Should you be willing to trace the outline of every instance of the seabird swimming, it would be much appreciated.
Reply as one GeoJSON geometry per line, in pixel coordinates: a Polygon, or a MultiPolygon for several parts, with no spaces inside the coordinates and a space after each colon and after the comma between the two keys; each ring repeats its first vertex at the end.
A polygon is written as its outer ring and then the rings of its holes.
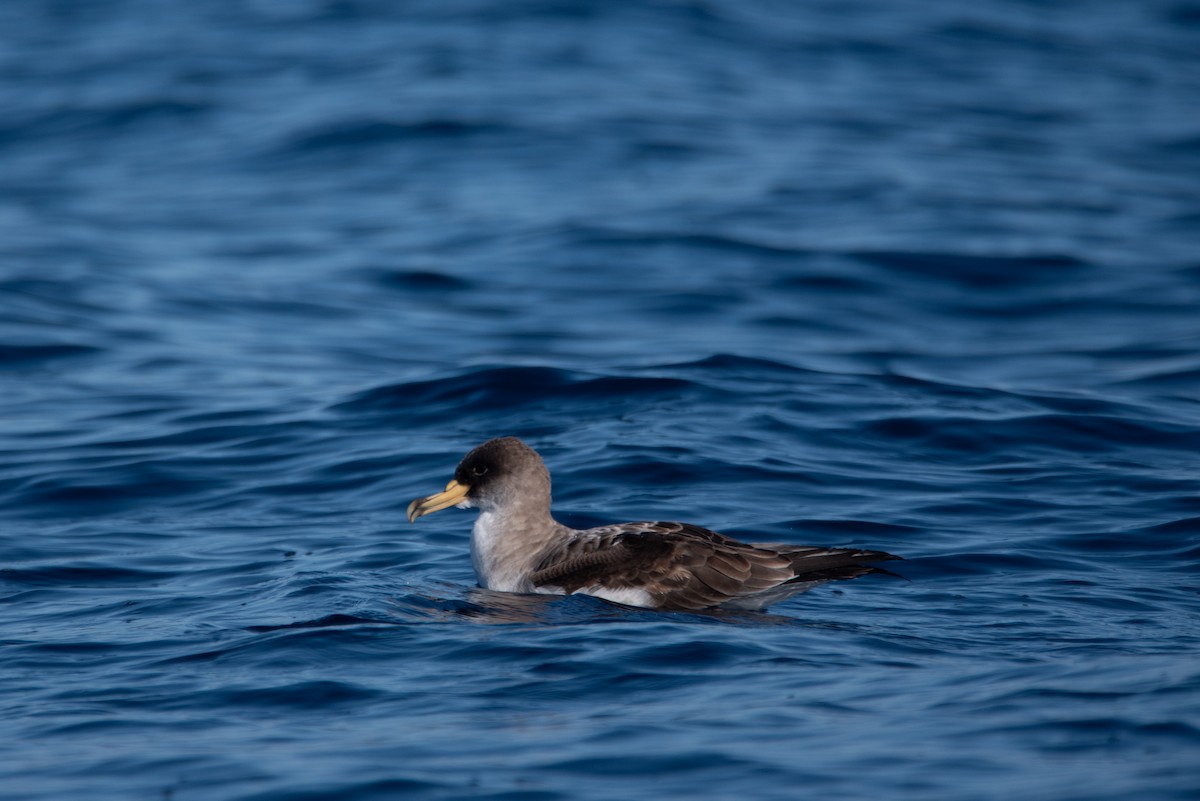
{"type": "Polygon", "coordinates": [[[709,608],[761,609],[825,582],[887,572],[871,563],[902,558],[880,551],[776,544],[744,543],[694,525],[672,522],[632,522],[576,531],[557,522],[551,515],[551,477],[538,453],[515,437],[491,439],[467,453],[443,492],[413,500],[406,511],[409,521],[452,506],[480,509],[471,542],[472,563],[482,588],[515,593],[585,594],[632,606],[669,610],[693,610],[709,608]]]}

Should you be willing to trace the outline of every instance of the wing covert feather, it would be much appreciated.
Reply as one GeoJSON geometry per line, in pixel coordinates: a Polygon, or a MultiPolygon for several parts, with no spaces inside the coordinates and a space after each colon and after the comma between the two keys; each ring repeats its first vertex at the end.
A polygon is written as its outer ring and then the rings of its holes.
{"type": "Polygon", "coordinates": [[[717,606],[778,588],[790,595],[781,585],[795,584],[798,589],[820,582],[853,577],[878,570],[865,563],[897,558],[883,552],[787,545],[745,544],[707,529],[674,522],[642,522],[599,527],[578,532],[564,543],[558,544],[545,555],[532,575],[533,585],[558,587],[567,593],[594,587],[617,590],[634,588],[646,591],[662,609],[691,610],[717,606]]]}

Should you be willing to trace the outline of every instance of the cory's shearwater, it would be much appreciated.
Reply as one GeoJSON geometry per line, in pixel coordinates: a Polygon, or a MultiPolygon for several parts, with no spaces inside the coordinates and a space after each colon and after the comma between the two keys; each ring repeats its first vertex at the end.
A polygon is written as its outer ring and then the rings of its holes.
{"type": "Polygon", "coordinates": [[[693,610],[707,608],[761,609],[824,582],[886,572],[870,563],[902,558],[881,551],[741,542],[698,526],[674,522],[632,522],[578,530],[560,524],[551,516],[551,480],[542,458],[516,437],[495,438],[471,450],[461,461],[445,491],[412,501],[407,510],[408,521],[452,506],[480,509],[471,540],[472,560],[480,585],[491,590],[519,593],[585,594],[632,606],[671,610],[693,610]]]}

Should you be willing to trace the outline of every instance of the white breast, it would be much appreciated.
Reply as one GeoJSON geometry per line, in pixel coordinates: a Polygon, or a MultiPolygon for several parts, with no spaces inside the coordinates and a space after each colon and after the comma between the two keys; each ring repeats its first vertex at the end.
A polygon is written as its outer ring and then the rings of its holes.
{"type": "Polygon", "coordinates": [[[506,527],[494,512],[481,512],[474,525],[471,546],[471,559],[480,585],[488,589],[506,592],[535,592],[528,578],[531,569],[529,564],[530,552],[520,549],[520,542],[515,542],[515,538],[502,536],[506,527]]]}

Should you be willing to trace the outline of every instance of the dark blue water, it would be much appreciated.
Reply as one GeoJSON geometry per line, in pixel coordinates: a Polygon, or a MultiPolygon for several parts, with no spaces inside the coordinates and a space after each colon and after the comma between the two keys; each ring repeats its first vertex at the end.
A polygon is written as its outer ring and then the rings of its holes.
{"type": "Polygon", "coordinates": [[[736,0],[437,2],[33,0],[0,4],[0,779],[4,799],[666,799],[1195,799],[1200,781],[1200,9],[1195,2],[798,3],[736,0]],[[556,509],[567,523],[677,518],[760,540],[873,547],[904,555],[903,580],[875,576],[821,588],[757,615],[640,612],[588,598],[509,598],[476,591],[467,551],[471,514],[449,511],[408,526],[406,502],[440,488],[471,445],[511,433],[540,448],[556,478],[556,509]]]}

